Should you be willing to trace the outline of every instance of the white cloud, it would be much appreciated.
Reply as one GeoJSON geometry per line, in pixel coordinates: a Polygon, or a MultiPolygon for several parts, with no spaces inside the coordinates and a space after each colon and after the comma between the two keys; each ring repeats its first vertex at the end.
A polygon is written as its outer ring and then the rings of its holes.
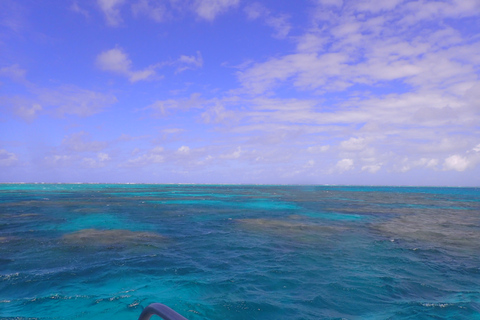
{"type": "Polygon", "coordinates": [[[256,19],[257,19],[266,14],[267,10],[263,5],[257,2],[255,2],[251,4],[246,6],[244,9],[245,12],[248,18],[253,20],[256,19]]]}
{"type": "Polygon", "coordinates": [[[439,165],[439,160],[435,158],[421,158],[417,160],[411,160],[407,158],[404,158],[401,165],[399,169],[400,172],[406,172],[411,170],[415,168],[420,168],[437,169],[438,163],[439,165]]]}
{"type": "MultiPolygon", "coordinates": [[[[146,17],[156,22],[163,22],[168,19],[172,19],[175,15],[184,12],[187,8],[192,10],[199,17],[204,20],[213,21],[218,15],[222,14],[232,8],[238,6],[240,0],[137,0],[131,4],[131,9],[133,16],[137,18],[146,17]]],[[[123,21],[121,13],[122,7],[128,2],[124,0],[97,0],[97,4],[105,16],[107,24],[115,27],[121,25],[123,21]]],[[[71,9],[83,14],[84,11],[78,7],[78,4],[74,3],[71,9]]]]}
{"type": "Polygon", "coordinates": [[[465,157],[463,157],[459,155],[453,155],[447,158],[446,158],[443,167],[444,165],[444,170],[448,170],[465,171],[471,164],[471,162],[465,157]]]}
{"type": "Polygon", "coordinates": [[[69,85],[67,86],[62,86],[56,89],[50,89],[42,88],[33,90],[38,96],[38,100],[45,110],[47,106],[53,107],[57,115],[62,116],[69,114],[85,117],[93,115],[102,111],[118,101],[114,95],[100,93],[84,89],[74,86],[69,85]]]}
{"type": "Polygon", "coordinates": [[[116,102],[117,100],[115,96],[101,93],[81,88],[74,85],[64,85],[54,88],[41,87],[27,80],[25,76],[27,71],[18,65],[14,64],[0,69],[0,76],[6,76],[19,83],[27,93],[19,95],[6,94],[0,97],[0,102],[9,109],[16,115],[27,121],[31,121],[35,119],[39,113],[46,113],[52,111],[59,116],[70,114],[86,117],[100,112],[116,102]]]}
{"type": "Polygon", "coordinates": [[[328,145],[320,145],[316,146],[311,146],[307,148],[307,152],[315,154],[318,153],[324,152],[330,149],[330,146],[328,145]]]}
{"type": "Polygon", "coordinates": [[[70,11],[71,10],[82,15],[87,18],[89,18],[90,15],[89,15],[88,11],[82,8],[78,5],[77,1],[74,1],[70,7],[70,11]]]}
{"type": "Polygon", "coordinates": [[[110,160],[110,156],[108,154],[104,153],[98,153],[97,156],[100,162],[101,160],[102,162],[105,161],[110,160]]]}
{"type": "Polygon", "coordinates": [[[194,108],[202,108],[205,103],[208,103],[197,93],[192,93],[189,98],[172,99],[164,100],[157,100],[152,104],[143,109],[146,110],[153,110],[154,116],[164,116],[175,110],[180,110],[185,111],[194,108]]]}
{"type": "Polygon", "coordinates": [[[121,4],[122,6],[125,1],[123,0],[97,0],[98,5],[105,15],[106,20],[108,25],[114,26],[118,26],[122,21],[122,19],[120,14],[120,10],[121,4]]]}
{"type": "Polygon", "coordinates": [[[227,120],[234,118],[236,114],[226,108],[225,107],[221,101],[214,101],[214,102],[213,106],[209,106],[206,111],[202,113],[201,117],[205,123],[221,123],[228,122],[227,120]]]}
{"type": "Polygon", "coordinates": [[[330,90],[343,90],[351,85],[344,75],[347,71],[348,67],[348,56],[343,53],[327,53],[319,56],[313,53],[298,53],[270,59],[264,63],[256,64],[242,72],[239,73],[239,79],[249,92],[256,93],[262,93],[271,89],[280,82],[290,80],[294,87],[302,89],[316,89],[322,86],[330,90]]]}
{"type": "Polygon", "coordinates": [[[175,61],[158,63],[150,65],[142,70],[134,70],[132,62],[122,48],[115,48],[100,53],[96,59],[96,66],[102,70],[109,71],[121,75],[126,76],[132,83],[143,80],[150,80],[163,78],[157,74],[156,69],[157,69],[166,65],[177,65],[176,73],[191,69],[199,68],[203,66],[203,59],[201,54],[198,50],[196,56],[192,56],[182,55],[175,61]]]}
{"type": "Polygon", "coordinates": [[[314,52],[321,51],[323,48],[327,43],[327,38],[323,37],[321,35],[309,32],[305,34],[298,37],[297,40],[297,51],[300,53],[310,53],[314,52]]]}
{"type": "Polygon", "coordinates": [[[341,7],[343,4],[343,0],[317,0],[318,3],[323,5],[328,6],[341,7]]]}
{"type": "Polygon", "coordinates": [[[464,171],[472,168],[476,166],[480,161],[480,143],[474,147],[466,152],[464,156],[458,154],[452,155],[446,158],[443,165],[443,170],[449,170],[464,171]]]}
{"type": "Polygon", "coordinates": [[[167,19],[170,15],[167,10],[164,3],[158,1],[144,0],[140,0],[133,4],[132,5],[132,11],[135,17],[136,16],[144,15],[157,22],[162,22],[167,19]]]}
{"type": "Polygon", "coordinates": [[[133,70],[132,65],[132,61],[128,57],[126,53],[120,48],[115,48],[103,52],[98,55],[96,59],[96,64],[101,70],[114,72],[115,73],[126,76],[131,82],[136,82],[142,80],[148,80],[153,78],[157,75],[155,69],[160,66],[157,64],[152,65],[142,70],[133,70]]]}
{"type": "Polygon", "coordinates": [[[13,110],[15,114],[23,119],[28,122],[29,122],[33,121],[37,116],[39,112],[43,109],[41,105],[37,103],[31,101],[27,99],[23,99],[16,97],[10,100],[11,103],[12,101],[13,110]]]}
{"type": "Polygon", "coordinates": [[[153,148],[150,151],[150,153],[154,154],[158,154],[164,152],[164,148],[160,146],[157,146],[153,148]]]}
{"type": "MultiPolygon", "coordinates": [[[[394,81],[424,89],[443,89],[443,92],[449,92],[447,87],[454,86],[458,87],[459,81],[473,81],[477,78],[474,65],[478,65],[478,43],[465,42],[460,33],[449,26],[441,25],[434,31],[416,32],[416,28],[423,29],[419,22],[413,26],[405,26],[401,19],[414,11],[428,10],[418,2],[403,2],[395,0],[389,0],[378,3],[370,1],[352,2],[337,14],[329,15],[323,28],[313,28],[297,38],[297,53],[267,59],[263,62],[246,67],[239,75],[239,79],[248,92],[259,93],[268,92],[280,84],[286,83],[302,90],[314,90],[319,93],[334,90],[343,91],[357,84],[371,86],[374,91],[376,86],[382,86],[389,82],[394,81]],[[358,10],[371,11],[372,15],[359,15],[358,10]],[[421,8],[410,8],[414,3],[418,4],[421,8]],[[415,38],[410,37],[412,32],[416,34],[415,38]],[[398,12],[406,13],[399,16],[398,12]]],[[[440,17],[462,16],[468,13],[467,8],[474,10],[480,5],[469,1],[467,5],[428,1],[425,4],[442,7],[439,13],[440,17]],[[450,8],[458,6],[464,9],[450,8]]],[[[258,17],[263,13],[260,9],[250,10],[250,17],[258,17]]]]}
{"type": "Polygon", "coordinates": [[[181,55],[177,62],[181,65],[177,68],[177,72],[181,72],[185,70],[197,68],[199,68],[203,66],[203,59],[201,54],[198,50],[196,56],[191,56],[181,55]]]}
{"type": "Polygon", "coordinates": [[[406,15],[404,17],[400,22],[410,25],[425,20],[462,17],[476,15],[480,10],[480,2],[473,0],[456,0],[447,2],[439,1],[415,1],[407,2],[404,7],[406,15]]]}
{"type": "Polygon", "coordinates": [[[97,58],[97,65],[104,70],[112,71],[129,75],[131,67],[132,62],[128,59],[126,55],[121,49],[116,48],[101,53],[97,58]]]}
{"type": "Polygon", "coordinates": [[[0,149],[0,166],[5,167],[12,166],[18,163],[18,158],[16,154],[9,152],[8,151],[4,149],[0,149]]]}
{"type": "Polygon", "coordinates": [[[101,112],[116,102],[117,100],[115,96],[84,89],[71,85],[67,85],[56,88],[40,88],[31,83],[26,82],[26,87],[30,93],[26,94],[11,96],[8,95],[0,96],[0,103],[14,114],[29,122],[35,120],[39,114],[44,113],[54,114],[58,116],[62,116],[70,114],[82,117],[87,117],[101,112]]]}
{"type": "Polygon", "coordinates": [[[107,147],[107,143],[98,141],[91,141],[90,134],[84,131],[83,131],[70,135],[63,139],[61,145],[67,149],[71,151],[78,152],[97,152],[102,150],[107,147]]]}
{"type": "Polygon", "coordinates": [[[371,173],[375,173],[381,169],[381,164],[376,164],[372,165],[368,165],[362,166],[361,170],[363,171],[367,171],[371,173]]]}
{"type": "Polygon", "coordinates": [[[177,153],[182,154],[184,154],[185,155],[190,153],[190,148],[187,146],[182,146],[178,148],[177,153]]]}
{"type": "Polygon", "coordinates": [[[256,19],[261,18],[267,26],[272,27],[275,31],[274,37],[279,38],[285,38],[288,34],[290,32],[291,26],[288,22],[288,16],[284,15],[273,15],[266,7],[259,3],[256,2],[245,7],[245,11],[248,18],[253,20],[256,19]]]}
{"type": "MultiPolygon", "coordinates": [[[[13,0],[4,0],[0,2],[0,25],[9,29],[15,33],[19,33],[25,30],[28,24],[24,8],[21,2],[13,0]]],[[[3,33],[5,29],[2,32],[2,36],[8,33],[3,33]]]]}
{"type": "Polygon", "coordinates": [[[339,160],[335,166],[335,171],[337,171],[341,173],[351,170],[354,168],[354,163],[353,159],[341,159],[343,160],[339,160]]]}
{"type": "Polygon", "coordinates": [[[26,81],[25,80],[26,70],[21,68],[18,64],[16,64],[6,67],[0,68],[0,76],[4,77],[8,77],[15,81],[20,82],[26,81]]]}
{"type": "Polygon", "coordinates": [[[58,154],[53,154],[55,155],[47,156],[44,159],[48,165],[53,166],[67,166],[71,164],[73,160],[74,160],[72,156],[68,155],[58,154]]]}
{"type": "Polygon", "coordinates": [[[237,6],[240,0],[195,0],[195,11],[198,16],[206,20],[213,21],[217,15],[224,12],[233,7],[237,6]]]}
{"type": "Polygon", "coordinates": [[[96,158],[83,158],[82,163],[83,166],[90,168],[100,168],[105,167],[107,163],[110,159],[110,156],[106,153],[98,153],[96,158]]]}
{"type": "Polygon", "coordinates": [[[172,134],[174,135],[179,134],[185,131],[184,129],[178,128],[169,128],[167,129],[163,129],[162,131],[163,133],[171,135],[172,134]]]}
{"type": "Polygon", "coordinates": [[[243,152],[241,147],[237,147],[236,150],[230,153],[225,154],[221,154],[220,157],[220,158],[225,159],[239,159],[243,152]]]}
{"type": "Polygon", "coordinates": [[[428,168],[435,168],[438,164],[439,163],[438,159],[427,159],[423,158],[419,161],[421,161],[421,164],[419,165],[423,165],[428,168]]]}
{"type": "Polygon", "coordinates": [[[128,161],[120,165],[122,167],[142,167],[150,165],[155,164],[163,163],[165,160],[165,156],[163,155],[164,149],[161,147],[156,147],[151,149],[145,153],[135,158],[127,160],[128,161]]]}
{"type": "Polygon", "coordinates": [[[385,0],[379,1],[363,0],[359,1],[357,0],[355,4],[354,5],[356,10],[361,11],[368,11],[374,13],[378,13],[376,12],[387,10],[391,10],[393,9],[402,2],[405,0],[385,0]]]}
{"type": "Polygon", "coordinates": [[[348,140],[342,141],[340,144],[340,148],[347,151],[359,151],[364,149],[367,145],[367,143],[365,139],[361,137],[359,138],[358,138],[353,137],[348,140]]]}

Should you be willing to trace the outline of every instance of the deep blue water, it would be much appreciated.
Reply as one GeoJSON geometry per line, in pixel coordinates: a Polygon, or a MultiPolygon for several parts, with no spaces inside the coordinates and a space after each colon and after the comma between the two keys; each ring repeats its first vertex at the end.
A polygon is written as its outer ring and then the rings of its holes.
{"type": "Polygon", "coordinates": [[[143,308],[153,302],[165,303],[189,319],[480,319],[480,189],[462,188],[289,186],[159,185],[29,184],[0,184],[0,319],[137,319],[143,308]]]}

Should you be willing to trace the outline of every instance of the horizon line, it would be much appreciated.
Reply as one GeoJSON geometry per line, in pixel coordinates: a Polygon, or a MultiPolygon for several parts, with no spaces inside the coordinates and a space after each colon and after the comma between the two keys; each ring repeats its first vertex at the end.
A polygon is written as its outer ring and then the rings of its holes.
{"type": "Polygon", "coordinates": [[[353,184],[308,184],[294,183],[290,184],[274,183],[179,183],[137,182],[0,182],[0,184],[60,184],[69,185],[91,184],[100,185],[104,184],[125,185],[192,185],[207,186],[212,185],[235,186],[314,186],[337,187],[404,187],[427,188],[479,188],[480,186],[473,186],[433,185],[383,185],[379,184],[377,185],[373,184],[369,185],[353,184]]]}

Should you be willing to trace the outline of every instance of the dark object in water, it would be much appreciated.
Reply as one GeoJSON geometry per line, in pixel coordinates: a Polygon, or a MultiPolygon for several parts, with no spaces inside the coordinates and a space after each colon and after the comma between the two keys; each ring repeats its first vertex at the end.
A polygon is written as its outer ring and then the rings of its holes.
{"type": "Polygon", "coordinates": [[[149,320],[153,315],[157,315],[166,320],[188,320],[167,306],[159,303],[152,303],[145,308],[141,314],[138,320],[149,320]]]}

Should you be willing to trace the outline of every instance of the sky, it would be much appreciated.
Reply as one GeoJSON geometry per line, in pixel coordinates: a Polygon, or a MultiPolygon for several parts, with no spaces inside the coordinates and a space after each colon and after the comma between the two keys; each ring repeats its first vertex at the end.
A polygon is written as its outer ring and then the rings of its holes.
{"type": "Polygon", "coordinates": [[[480,0],[176,0],[1,0],[0,5],[0,182],[183,183],[409,185],[444,186],[480,186],[480,0]]]}

